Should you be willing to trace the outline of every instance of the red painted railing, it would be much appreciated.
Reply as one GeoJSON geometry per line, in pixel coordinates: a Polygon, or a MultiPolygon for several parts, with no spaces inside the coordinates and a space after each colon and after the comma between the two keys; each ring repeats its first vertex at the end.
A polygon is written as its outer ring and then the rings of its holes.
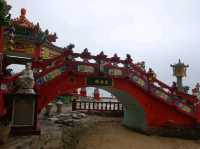
{"type": "MultiPolygon", "coordinates": [[[[65,67],[65,72],[72,72],[75,74],[87,76],[98,76],[100,72],[100,61],[104,61],[104,69],[110,70],[111,69],[116,69],[122,72],[121,75],[112,75],[107,72],[103,73],[104,77],[113,78],[127,78],[133,83],[144,90],[146,92],[157,98],[161,101],[165,103],[176,107],[177,109],[190,115],[195,111],[195,106],[193,106],[197,101],[195,97],[184,93],[180,93],[176,91],[175,94],[172,88],[163,82],[154,77],[153,79],[149,80],[149,74],[143,69],[136,64],[132,63],[132,61],[130,57],[124,60],[120,60],[120,58],[115,55],[114,57],[108,58],[104,54],[103,56],[100,54],[95,56],[86,51],[82,53],[72,53],[74,51],[66,50],[63,54],[53,59],[37,61],[33,61],[33,68],[36,80],[45,76],[59,68],[65,67]],[[77,67],[82,65],[94,68],[94,72],[80,72],[77,67]],[[169,101],[168,98],[180,98],[179,102],[182,103],[178,105],[184,106],[184,110],[181,109],[173,102],[169,101]],[[92,59],[96,61],[93,63],[88,62],[92,59]],[[84,60],[82,61],[75,60],[78,58],[84,60]],[[123,66],[119,68],[118,64],[122,64],[123,66]],[[182,102],[181,99],[187,100],[186,102],[182,102]],[[188,111],[184,111],[186,109],[188,111]]],[[[13,82],[12,78],[8,79],[7,78],[7,82],[13,82]]],[[[6,82],[2,80],[1,83],[6,82]]]]}
{"type": "Polygon", "coordinates": [[[120,60],[120,58],[107,58],[107,56],[101,59],[99,58],[99,55],[96,56],[88,54],[78,53],[73,53],[72,51],[68,52],[66,51],[64,54],[53,59],[33,63],[33,68],[36,70],[41,70],[36,72],[36,78],[39,77],[46,75],[56,69],[60,67],[66,66],[66,72],[73,72],[74,74],[83,75],[98,76],[99,74],[100,64],[98,63],[102,60],[109,65],[103,67],[106,69],[117,69],[121,71],[123,75],[117,76],[113,76],[106,73],[104,73],[104,77],[117,78],[127,78],[131,79],[130,76],[131,74],[142,81],[144,86],[141,86],[137,81],[131,80],[135,84],[139,87],[140,87],[153,96],[157,98],[161,101],[172,106],[175,106],[178,110],[190,115],[195,111],[195,107],[191,106],[191,102],[193,106],[197,101],[194,96],[194,99],[184,93],[180,93],[176,91],[177,95],[175,99],[180,98],[179,102],[182,103],[178,105],[184,106],[184,110],[180,109],[182,107],[177,107],[177,106],[174,102],[168,101],[164,98],[173,98],[175,97],[173,89],[169,86],[156,78],[152,78],[154,79],[150,81],[149,82],[148,73],[136,64],[132,63],[133,62],[129,63],[129,67],[125,67],[126,64],[127,66],[127,60],[120,60]],[[92,66],[93,67],[95,71],[91,73],[87,72],[79,72],[77,68],[78,65],[92,66]],[[116,65],[113,64],[115,63],[119,64],[120,63],[124,65],[124,67],[120,67],[116,65]],[[94,63],[89,62],[90,58],[97,61],[94,63]],[[78,61],[74,59],[79,58],[83,59],[83,61],[78,61]],[[189,102],[182,102],[181,99],[183,98],[189,102]],[[86,57],[87,61],[84,61],[84,57],[86,57]]]}

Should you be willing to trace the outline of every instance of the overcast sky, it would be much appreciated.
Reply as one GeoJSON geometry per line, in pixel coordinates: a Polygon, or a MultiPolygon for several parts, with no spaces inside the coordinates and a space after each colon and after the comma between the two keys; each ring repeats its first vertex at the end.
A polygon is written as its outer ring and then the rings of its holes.
{"type": "Polygon", "coordinates": [[[115,52],[120,56],[124,58],[126,53],[130,53],[135,61],[145,61],[148,67],[152,67],[155,71],[160,79],[171,85],[173,79],[170,64],[177,62],[179,58],[189,65],[188,73],[188,77],[184,80],[184,84],[192,86],[198,81],[200,81],[200,72],[199,68],[200,60],[200,41],[199,43],[200,35],[200,0],[7,0],[12,6],[11,13],[13,17],[19,16],[22,7],[27,9],[27,16],[34,23],[39,22],[42,29],[49,29],[50,32],[56,32],[59,38],[55,44],[62,47],[74,42],[76,46],[75,51],[80,52],[87,47],[91,53],[96,54],[103,50],[105,54],[112,56],[115,52]]]}

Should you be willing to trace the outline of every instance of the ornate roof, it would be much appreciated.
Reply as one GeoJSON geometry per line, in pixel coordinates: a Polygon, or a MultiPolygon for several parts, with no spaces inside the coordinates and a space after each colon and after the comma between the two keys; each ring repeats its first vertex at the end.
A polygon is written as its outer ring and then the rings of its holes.
{"type": "MultiPolygon", "coordinates": [[[[57,38],[57,37],[56,33],[52,34],[50,34],[48,30],[46,30],[43,32],[40,27],[39,23],[35,24],[28,20],[26,16],[27,12],[25,8],[23,8],[22,7],[20,16],[12,20],[12,25],[16,28],[23,28],[23,30],[28,30],[29,33],[32,33],[28,35],[31,36],[33,36],[37,34],[41,37],[43,37],[40,39],[44,39],[45,38],[47,42],[55,42],[57,38]]],[[[22,32],[24,31],[21,30],[17,33],[21,32],[23,34],[22,32]]],[[[26,31],[23,33],[27,33],[27,31],[26,31]]]]}

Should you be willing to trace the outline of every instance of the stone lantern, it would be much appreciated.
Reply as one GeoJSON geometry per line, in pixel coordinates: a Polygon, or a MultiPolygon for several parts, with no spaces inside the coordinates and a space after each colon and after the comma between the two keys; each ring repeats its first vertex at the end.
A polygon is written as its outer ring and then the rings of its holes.
{"type": "Polygon", "coordinates": [[[184,62],[183,64],[179,58],[179,62],[176,64],[170,66],[173,68],[173,77],[174,75],[177,79],[177,87],[179,91],[184,91],[184,89],[182,79],[184,77],[186,77],[186,71],[189,66],[190,65],[185,65],[184,62]]]}
{"type": "Polygon", "coordinates": [[[40,134],[40,130],[37,127],[37,103],[38,95],[35,93],[34,88],[35,83],[32,68],[31,70],[31,65],[32,64],[28,63],[24,71],[23,70],[21,74],[18,79],[18,80],[15,81],[16,89],[16,93],[7,95],[7,100],[10,106],[12,107],[8,108],[8,113],[10,113],[11,123],[11,128],[12,128],[11,132],[13,135],[17,135],[36,134],[40,134]]]}
{"type": "Polygon", "coordinates": [[[50,114],[52,110],[53,105],[54,104],[50,103],[46,106],[46,115],[49,116],[50,116],[50,114]]]}
{"type": "Polygon", "coordinates": [[[63,107],[63,102],[62,101],[58,101],[57,103],[56,101],[57,111],[58,114],[62,113],[63,107]]]}

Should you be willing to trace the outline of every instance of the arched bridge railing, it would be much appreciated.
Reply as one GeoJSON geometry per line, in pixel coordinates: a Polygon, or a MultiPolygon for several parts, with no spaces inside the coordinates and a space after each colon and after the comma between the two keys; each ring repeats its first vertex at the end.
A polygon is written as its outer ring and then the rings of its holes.
{"type": "Polygon", "coordinates": [[[189,95],[181,96],[177,96],[179,93],[155,77],[155,73],[151,70],[146,73],[144,62],[138,63],[134,63],[130,55],[127,55],[126,60],[121,60],[116,53],[113,57],[109,58],[102,52],[96,56],[89,53],[86,48],[82,53],[75,53],[70,49],[66,49],[62,55],[55,58],[54,59],[38,61],[33,61],[33,67],[35,74],[37,85],[40,86],[44,84],[58,76],[63,73],[68,72],[73,72],[73,74],[93,76],[98,76],[100,75],[105,77],[116,78],[120,78],[127,79],[153,96],[157,98],[161,101],[166,103],[187,114],[193,117],[195,110],[194,106],[197,101],[195,97],[191,98],[189,95]]]}

